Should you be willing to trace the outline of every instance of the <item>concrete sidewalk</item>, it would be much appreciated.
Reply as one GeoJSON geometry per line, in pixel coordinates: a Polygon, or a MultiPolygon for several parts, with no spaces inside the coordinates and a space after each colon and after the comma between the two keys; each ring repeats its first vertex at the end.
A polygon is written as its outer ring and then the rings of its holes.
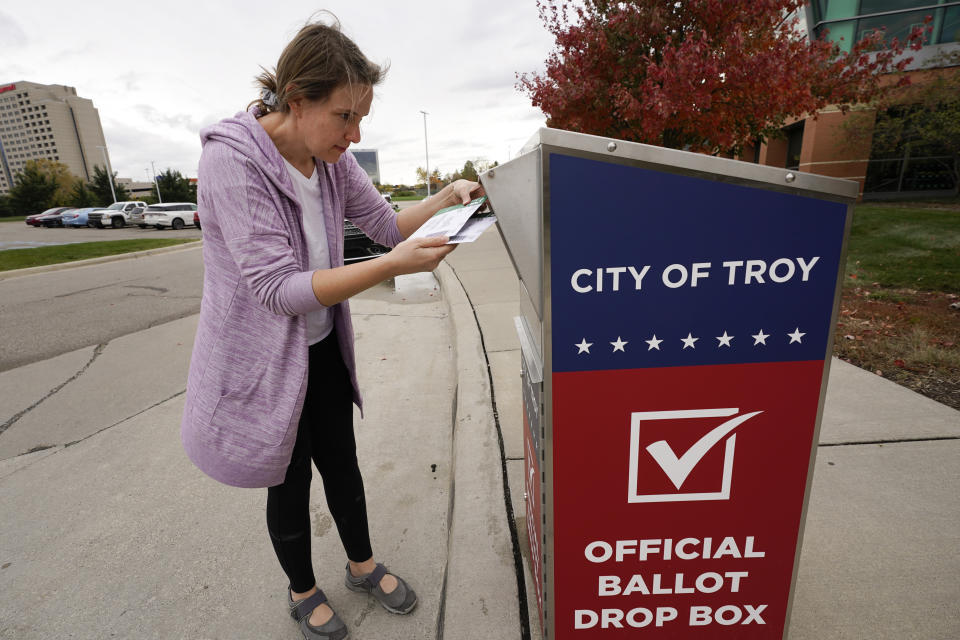
{"type": "MultiPolygon", "coordinates": [[[[299,632],[285,613],[283,578],[264,528],[264,491],[228,488],[205,477],[184,457],[178,436],[190,345],[195,316],[0,374],[0,593],[0,638],[299,638],[299,632]],[[103,394],[103,379],[126,379],[130,394],[103,394]]],[[[375,555],[415,585],[421,600],[416,612],[402,619],[389,614],[365,596],[349,593],[342,584],[343,554],[317,481],[311,500],[315,569],[320,583],[357,640],[540,638],[525,529],[519,349],[512,319],[517,313],[517,280],[496,230],[489,230],[478,242],[458,248],[437,271],[438,288],[429,275],[404,278],[361,295],[352,302],[366,417],[356,421],[359,457],[365,477],[375,555]]],[[[960,413],[842,362],[833,362],[791,623],[791,640],[851,638],[947,640],[960,637],[960,556],[960,413]]]]}
{"type": "MultiPolygon", "coordinates": [[[[180,444],[179,427],[191,340],[195,316],[0,374],[3,393],[0,462],[0,638],[298,638],[301,634],[286,614],[285,579],[274,557],[264,523],[265,491],[228,488],[204,476],[187,461],[180,444]],[[103,394],[104,379],[125,380],[126,394],[103,394]]],[[[344,554],[317,481],[311,499],[314,558],[318,581],[351,629],[351,639],[428,638],[470,606],[467,588],[473,579],[464,563],[451,563],[448,578],[448,549],[459,549],[490,565],[489,543],[507,530],[505,516],[477,532],[490,534],[482,548],[466,548],[453,538],[461,534],[469,545],[475,534],[450,524],[454,510],[483,516],[484,504],[472,504],[467,493],[456,506],[451,493],[455,473],[464,490],[479,476],[471,459],[453,466],[456,447],[490,447],[472,433],[457,439],[455,412],[472,401],[456,400],[457,364],[450,308],[429,273],[429,280],[395,290],[381,285],[353,301],[361,382],[366,392],[365,419],[356,421],[358,453],[364,473],[375,555],[415,585],[421,600],[414,614],[401,618],[387,613],[368,596],[351,593],[343,586],[344,554]]],[[[504,561],[506,579],[494,578],[487,600],[476,603],[476,611],[516,605],[517,595],[501,588],[516,583],[510,563],[504,561]]],[[[500,536],[508,553],[511,547],[505,533],[500,536]]],[[[492,504],[502,511],[502,493],[492,504]]],[[[499,467],[495,446],[489,459],[499,467]]]]}
{"type": "MultiPolygon", "coordinates": [[[[831,370],[789,633],[790,640],[854,639],[901,640],[908,638],[954,640],[960,636],[960,498],[960,413],[868,372],[834,358],[831,370]]],[[[523,500],[523,460],[519,345],[512,319],[518,313],[518,282],[498,232],[492,228],[477,242],[461,247],[447,258],[456,277],[441,281],[462,284],[475,311],[493,384],[495,406],[504,445],[515,524],[524,559],[527,609],[532,638],[539,638],[537,604],[532,592],[523,500]]]]}

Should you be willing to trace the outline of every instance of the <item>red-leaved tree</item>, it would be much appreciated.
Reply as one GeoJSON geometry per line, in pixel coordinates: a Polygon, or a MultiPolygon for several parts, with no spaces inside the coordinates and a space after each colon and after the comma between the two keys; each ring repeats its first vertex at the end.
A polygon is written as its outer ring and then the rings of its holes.
{"type": "Polygon", "coordinates": [[[852,45],[850,53],[844,53],[837,44],[824,40],[810,41],[798,22],[806,0],[626,0],[537,0],[542,21],[557,40],[542,74],[521,74],[517,85],[547,116],[551,127],[710,153],[738,153],[744,145],[774,135],[788,119],[812,114],[829,105],[848,106],[869,101],[885,88],[881,74],[903,69],[909,60],[902,57],[905,47],[920,48],[924,29],[916,27],[907,42],[885,41],[883,32],[877,32],[852,45]]]}

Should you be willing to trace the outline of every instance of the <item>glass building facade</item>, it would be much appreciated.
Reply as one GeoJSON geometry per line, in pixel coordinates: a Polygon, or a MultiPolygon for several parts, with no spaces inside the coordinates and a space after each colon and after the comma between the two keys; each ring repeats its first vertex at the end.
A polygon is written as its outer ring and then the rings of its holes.
{"type": "Polygon", "coordinates": [[[929,24],[933,31],[925,36],[924,44],[929,45],[960,42],[960,1],[943,0],[812,0],[810,6],[813,37],[820,37],[827,33],[826,37],[838,43],[848,53],[853,43],[879,29],[883,29],[887,40],[898,39],[903,43],[914,27],[923,25],[928,15],[933,21],[929,24]]]}

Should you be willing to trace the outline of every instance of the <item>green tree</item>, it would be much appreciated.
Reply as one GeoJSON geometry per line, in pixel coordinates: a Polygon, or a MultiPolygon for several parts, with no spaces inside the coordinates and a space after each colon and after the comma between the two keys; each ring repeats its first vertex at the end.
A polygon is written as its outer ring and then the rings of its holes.
{"type": "Polygon", "coordinates": [[[460,172],[460,178],[472,181],[477,181],[478,177],[478,173],[474,162],[470,160],[467,160],[464,165],[460,172]]]}
{"type": "Polygon", "coordinates": [[[78,208],[97,206],[96,196],[86,183],[81,180],[76,180],[71,188],[68,200],[68,205],[78,208]]]}
{"type": "Polygon", "coordinates": [[[13,210],[11,201],[9,196],[0,194],[0,217],[8,217],[13,216],[18,214],[13,210]]]}
{"type": "Polygon", "coordinates": [[[45,158],[28,161],[28,164],[32,164],[38,171],[47,175],[58,186],[52,198],[50,206],[70,206],[72,188],[80,179],[71,173],[69,168],[66,164],[45,158]]]}
{"type": "Polygon", "coordinates": [[[873,138],[875,151],[882,155],[895,155],[911,147],[923,153],[936,154],[947,153],[960,154],[960,75],[947,73],[945,69],[940,69],[927,78],[921,79],[897,91],[887,105],[881,105],[882,110],[878,115],[873,138]]]}
{"type": "MultiPolygon", "coordinates": [[[[431,193],[434,193],[444,186],[444,179],[441,175],[439,168],[435,168],[430,172],[430,176],[431,193]]],[[[417,167],[416,171],[417,175],[418,183],[426,185],[427,176],[426,171],[423,167],[417,167]]]]}
{"type": "MultiPolygon", "coordinates": [[[[98,206],[106,206],[113,203],[114,201],[110,183],[111,179],[107,171],[99,165],[94,165],[94,179],[86,185],[94,194],[98,206]]],[[[116,201],[124,201],[129,199],[129,192],[123,185],[116,183],[116,171],[113,176],[114,189],[116,197],[116,201]]]]}
{"type": "Polygon", "coordinates": [[[10,208],[14,211],[13,215],[28,215],[41,212],[53,206],[54,197],[58,189],[58,184],[55,178],[47,172],[35,161],[28,161],[14,179],[14,184],[11,188],[9,194],[10,208]]]}
{"type": "Polygon", "coordinates": [[[418,185],[423,184],[421,185],[426,185],[427,175],[427,171],[422,167],[417,167],[416,172],[418,185]]]}
{"type": "Polygon", "coordinates": [[[844,123],[843,140],[849,148],[864,148],[870,143],[870,157],[875,160],[908,158],[941,157],[941,166],[948,166],[953,175],[953,184],[960,184],[960,74],[955,73],[960,61],[960,53],[954,52],[936,57],[930,62],[926,71],[915,76],[911,84],[896,87],[855,114],[844,123]]]}
{"type": "Polygon", "coordinates": [[[476,181],[479,179],[479,174],[484,172],[496,165],[496,163],[491,163],[483,158],[477,158],[473,160],[467,160],[461,169],[445,176],[445,181],[448,183],[461,179],[476,181]]]}
{"type": "Polygon", "coordinates": [[[164,172],[157,176],[156,180],[160,190],[160,195],[165,202],[195,202],[196,194],[195,189],[188,179],[183,176],[180,172],[167,168],[164,172]]]}

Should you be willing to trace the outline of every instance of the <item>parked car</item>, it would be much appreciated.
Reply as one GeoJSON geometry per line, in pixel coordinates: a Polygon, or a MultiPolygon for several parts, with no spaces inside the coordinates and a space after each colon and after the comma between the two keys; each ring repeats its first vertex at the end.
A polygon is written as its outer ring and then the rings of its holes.
{"type": "Polygon", "coordinates": [[[71,208],[72,207],[55,207],[46,210],[38,214],[34,214],[26,217],[25,222],[27,225],[39,227],[43,225],[39,218],[49,215],[59,214],[71,208]]]}
{"type": "Polygon", "coordinates": [[[74,227],[78,228],[87,226],[89,214],[97,208],[94,207],[67,210],[61,214],[61,220],[62,226],[69,227],[74,227]]]}
{"type": "Polygon", "coordinates": [[[399,205],[394,202],[393,202],[391,194],[382,194],[382,195],[386,202],[388,202],[392,207],[394,211],[399,211],[399,205]]]}
{"type": "Polygon", "coordinates": [[[348,220],[344,220],[344,262],[353,262],[377,257],[390,251],[390,249],[373,241],[360,229],[348,220]]]}
{"type": "Polygon", "coordinates": [[[141,211],[147,207],[147,203],[140,201],[122,201],[116,202],[105,208],[100,208],[95,210],[89,214],[89,219],[88,226],[103,228],[108,225],[114,228],[121,228],[128,224],[130,214],[139,209],[141,211]]]}
{"type": "Polygon", "coordinates": [[[195,211],[194,214],[193,221],[195,226],[198,230],[201,229],[201,225],[198,211],[195,211]]]}
{"type": "Polygon", "coordinates": [[[131,225],[136,225],[142,229],[148,226],[144,221],[144,214],[147,207],[136,207],[127,216],[127,224],[131,225]]]}
{"type": "Polygon", "coordinates": [[[182,203],[166,203],[151,205],[144,211],[144,224],[148,226],[154,226],[158,229],[168,228],[181,229],[186,225],[194,223],[194,215],[197,210],[197,205],[193,203],[182,203]]]}
{"type": "Polygon", "coordinates": [[[45,215],[38,218],[38,220],[43,227],[51,228],[54,227],[63,227],[63,224],[61,216],[65,213],[67,213],[73,210],[72,208],[66,208],[59,212],[45,215]]]}

